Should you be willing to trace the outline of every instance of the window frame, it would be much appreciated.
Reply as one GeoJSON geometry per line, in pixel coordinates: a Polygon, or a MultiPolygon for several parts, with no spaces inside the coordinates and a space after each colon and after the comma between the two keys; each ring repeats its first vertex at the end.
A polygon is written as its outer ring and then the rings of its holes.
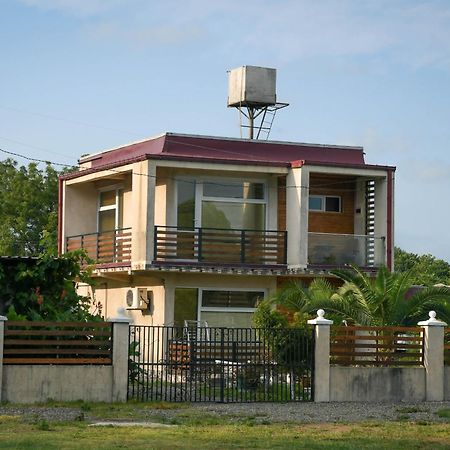
{"type": "Polygon", "coordinates": [[[109,186],[98,189],[97,208],[97,233],[114,231],[121,228],[120,223],[121,205],[121,201],[120,196],[123,195],[123,185],[115,185],[113,186],[109,186]],[[100,213],[106,211],[112,211],[113,209],[115,212],[115,229],[111,230],[100,231],[100,213]],[[105,192],[110,192],[115,190],[115,203],[112,205],[101,206],[101,194],[105,192]]]}
{"type": "Polygon", "coordinates": [[[343,207],[342,196],[334,195],[318,195],[312,194],[308,196],[308,210],[312,212],[321,212],[338,214],[343,212],[343,207]],[[336,199],[336,197],[339,201],[339,211],[331,211],[326,209],[326,200],[327,198],[331,198],[336,199]],[[322,208],[320,209],[311,209],[310,206],[310,199],[312,198],[320,198],[322,201],[322,208]]]}
{"type": "MultiPolygon", "coordinates": [[[[261,204],[265,206],[264,217],[264,230],[266,230],[269,218],[269,209],[268,180],[261,178],[214,178],[210,176],[197,177],[199,178],[183,177],[179,181],[186,182],[192,181],[195,185],[195,193],[194,197],[195,201],[194,220],[193,228],[199,228],[203,227],[202,220],[202,209],[203,201],[216,202],[236,203],[261,204]],[[230,184],[234,184],[245,183],[245,182],[262,184],[264,194],[262,199],[253,199],[222,197],[205,196],[203,193],[203,188],[205,183],[230,184]]],[[[178,226],[178,190],[179,184],[176,185],[175,210],[176,226],[178,226]]]]}

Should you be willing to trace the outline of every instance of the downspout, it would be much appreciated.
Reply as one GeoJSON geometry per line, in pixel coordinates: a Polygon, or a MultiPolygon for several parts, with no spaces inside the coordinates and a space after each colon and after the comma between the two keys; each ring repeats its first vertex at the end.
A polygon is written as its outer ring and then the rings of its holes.
{"type": "Polygon", "coordinates": [[[391,272],[393,269],[393,256],[392,252],[393,240],[393,189],[394,171],[388,171],[387,182],[387,231],[386,242],[387,250],[386,248],[387,262],[387,267],[391,272]]]}
{"type": "Polygon", "coordinates": [[[58,180],[58,208],[57,215],[58,213],[57,228],[57,241],[58,255],[61,255],[63,250],[62,239],[62,212],[63,190],[63,181],[61,177],[59,177],[58,180]]]}

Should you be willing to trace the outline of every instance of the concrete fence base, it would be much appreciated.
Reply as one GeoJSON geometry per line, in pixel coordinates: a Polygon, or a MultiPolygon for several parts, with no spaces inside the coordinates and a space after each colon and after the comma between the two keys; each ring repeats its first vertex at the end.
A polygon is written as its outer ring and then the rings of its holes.
{"type": "Polygon", "coordinates": [[[417,323],[423,330],[424,339],[423,352],[423,366],[413,367],[357,367],[357,360],[354,366],[330,366],[330,327],[333,322],[324,318],[324,310],[318,310],[317,318],[307,322],[315,327],[315,365],[314,369],[315,397],[315,402],[342,401],[389,402],[439,401],[450,400],[450,367],[444,367],[444,328],[447,324],[436,319],[435,311],[430,311],[428,320],[417,323]]]}
{"type": "Polygon", "coordinates": [[[73,401],[82,400],[88,402],[123,402],[127,400],[128,378],[128,341],[129,319],[124,317],[112,319],[113,325],[113,340],[112,365],[28,365],[24,364],[16,365],[3,365],[4,324],[7,318],[0,316],[0,401],[29,404],[51,400],[58,401],[73,401]]]}

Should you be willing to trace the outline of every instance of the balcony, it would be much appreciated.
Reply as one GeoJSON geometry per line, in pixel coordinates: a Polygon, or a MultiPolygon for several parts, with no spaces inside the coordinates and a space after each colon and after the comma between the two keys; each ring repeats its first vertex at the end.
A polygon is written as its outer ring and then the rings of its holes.
{"type": "Polygon", "coordinates": [[[339,234],[308,232],[308,265],[335,266],[343,266],[347,264],[354,264],[361,267],[378,267],[384,263],[385,245],[384,238],[376,237],[368,235],[361,235],[339,234]]]}
{"type": "Polygon", "coordinates": [[[66,237],[66,251],[71,251],[80,249],[84,249],[88,257],[95,261],[96,264],[108,264],[112,263],[121,265],[125,265],[131,263],[131,228],[124,228],[109,231],[84,234],[66,237]]]}
{"type": "Polygon", "coordinates": [[[156,262],[186,262],[243,265],[285,265],[287,258],[287,232],[283,231],[251,230],[222,229],[208,228],[194,228],[190,229],[167,226],[155,226],[154,242],[156,262]]]}

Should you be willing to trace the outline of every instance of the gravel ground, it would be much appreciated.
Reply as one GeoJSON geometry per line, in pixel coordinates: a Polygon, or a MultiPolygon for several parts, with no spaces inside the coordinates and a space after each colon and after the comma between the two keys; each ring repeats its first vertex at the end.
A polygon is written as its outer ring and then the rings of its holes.
{"type": "MultiPolygon", "coordinates": [[[[223,417],[232,422],[250,419],[257,423],[296,422],[305,423],[347,423],[382,420],[397,420],[431,422],[446,422],[450,424],[450,420],[438,417],[436,412],[444,407],[450,409],[450,402],[402,403],[393,404],[386,403],[310,403],[261,403],[219,404],[215,403],[193,404],[187,408],[173,409],[152,409],[148,407],[141,411],[140,416],[144,415],[146,420],[150,420],[169,422],[176,420],[177,416],[185,417],[190,414],[197,417],[203,417],[210,416],[223,417]]],[[[45,420],[50,421],[84,420],[91,421],[102,417],[93,418],[90,412],[83,413],[79,408],[55,407],[44,407],[4,405],[0,407],[0,415],[20,415],[27,421],[45,420]]]]}

